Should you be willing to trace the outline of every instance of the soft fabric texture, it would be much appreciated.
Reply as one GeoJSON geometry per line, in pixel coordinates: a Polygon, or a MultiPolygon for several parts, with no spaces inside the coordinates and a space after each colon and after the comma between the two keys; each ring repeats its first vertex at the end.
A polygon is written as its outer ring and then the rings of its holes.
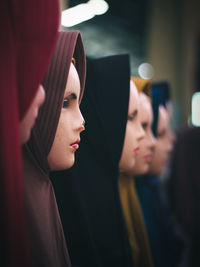
{"type": "Polygon", "coordinates": [[[19,121],[23,118],[29,107],[33,99],[46,71],[56,41],[59,21],[59,6],[57,0],[46,0],[42,1],[38,0],[33,1],[27,0],[2,0],[0,3],[0,15],[1,19],[0,26],[1,31],[0,50],[1,65],[0,76],[0,82],[1,94],[0,101],[1,111],[0,138],[1,142],[0,167],[1,176],[0,191],[0,203],[0,266],[30,266],[29,247],[27,240],[27,234],[24,215],[23,182],[21,155],[21,144],[19,132],[19,121]]]}
{"type": "Polygon", "coordinates": [[[170,198],[171,206],[176,217],[182,228],[186,234],[189,242],[190,247],[187,266],[191,267],[200,265],[199,253],[200,243],[200,208],[199,203],[200,181],[199,169],[200,163],[200,158],[199,154],[200,148],[200,127],[190,127],[186,126],[180,129],[177,135],[173,157],[172,156],[171,173],[169,179],[168,186],[169,194],[170,198]]]}
{"type": "Polygon", "coordinates": [[[144,79],[136,77],[131,77],[131,79],[134,83],[139,93],[143,92],[144,93],[148,96],[150,97],[151,95],[151,81],[147,79],[144,79]]]}
{"type": "Polygon", "coordinates": [[[154,266],[157,267],[163,266],[164,267],[172,266],[176,267],[180,263],[182,255],[183,249],[183,244],[181,239],[179,235],[176,231],[172,215],[165,202],[163,198],[163,189],[160,183],[159,177],[147,175],[141,177],[137,177],[135,180],[137,192],[140,202],[142,209],[145,222],[148,234],[153,258],[154,266]]]}
{"type": "Polygon", "coordinates": [[[46,94],[46,100],[40,111],[29,142],[23,149],[23,153],[25,178],[24,180],[25,186],[25,204],[27,223],[29,233],[31,249],[33,261],[33,266],[37,267],[42,266],[55,267],[71,266],[69,258],[59,214],[53,188],[50,180],[48,176],[50,170],[47,159],[49,153],[54,140],[55,135],[63,103],[64,94],[68,77],[72,57],[76,58],[76,64],[81,84],[81,94],[82,96],[85,80],[85,59],[84,50],[81,37],[79,32],[60,32],[57,44],[47,73],[44,79],[43,84],[46,94]]]}
{"type": "Polygon", "coordinates": [[[134,261],[134,266],[149,267],[153,266],[151,251],[150,247],[147,233],[141,208],[135,188],[133,177],[129,175],[123,174],[119,174],[119,187],[120,197],[127,229],[132,250],[132,254],[134,261]]]}
{"type": "Polygon", "coordinates": [[[82,133],[80,147],[76,154],[76,162],[74,167],[70,170],[56,175],[53,180],[64,229],[65,235],[68,239],[68,243],[72,264],[82,266],[101,266],[105,267],[110,266],[120,267],[133,266],[132,256],[121,208],[118,187],[118,166],[122,151],[125,133],[128,111],[130,84],[130,72],[129,59],[128,55],[117,55],[103,58],[89,60],[87,66],[87,75],[85,92],[81,105],[81,110],[86,122],[86,130],[82,133]]]}
{"type": "Polygon", "coordinates": [[[171,92],[170,92],[171,90],[169,82],[165,81],[155,81],[157,82],[152,82],[153,91],[154,90],[161,90],[162,92],[163,104],[166,105],[168,101],[171,101],[171,92]]]}

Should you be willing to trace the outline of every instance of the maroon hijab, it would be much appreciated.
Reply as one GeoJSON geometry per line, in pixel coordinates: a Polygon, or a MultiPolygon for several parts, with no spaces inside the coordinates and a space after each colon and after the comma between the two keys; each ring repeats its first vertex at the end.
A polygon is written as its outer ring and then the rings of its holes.
{"type": "Polygon", "coordinates": [[[39,113],[30,141],[24,146],[23,153],[25,176],[25,196],[26,214],[31,247],[32,256],[34,261],[34,266],[62,267],[71,265],[66,246],[62,227],[53,188],[48,176],[50,170],[47,159],[50,150],[53,143],[63,103],[64,95],[70,67],[73,56],[76,61],[76,68],[79,75],[81,86],[81,97],[82,97],[85,81],[85,57],[83,45],[79,31],[72,31],[70,32],[60,32],[57,44],[47,73],[44,79],[43,84],[46,94],[46,100],[39,113]]]}
{"type": "Polygon", "coordinates": [[[0,26],[1,35],[0,46],[0,57],[1,61],[0,70],[0,85],[1,91],[0,104],[1,108],[0,117],[0,171],[1,175],[0,184],[0,243],[1,247],[0,252],[0,266],[30,266],[28,246],[24,216],[24,210],[21,159],[21,148],[19,132],[19,122],[24,116],[30,105],[46,71],[56,40],[59,18],[59,6],[57,0],[36,0],[32,1],[28,0],[0,0],[0,15],[1,19],[0,26]]]}

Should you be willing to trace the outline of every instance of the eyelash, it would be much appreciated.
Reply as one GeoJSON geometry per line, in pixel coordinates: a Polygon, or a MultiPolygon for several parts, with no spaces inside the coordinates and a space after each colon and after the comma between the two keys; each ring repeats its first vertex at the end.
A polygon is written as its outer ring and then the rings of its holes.
{"type": "Polygon", "coordinates": [[[142,123],[142,126],[144,130],[146,130],[148,126],[148,123],[142,123]]]}
{"type": "Polygon", "coordinates": [[[135,115],[128,115],[128,118],[126,118],[130,121],[133,121],[135,117],[135,115]]]}
{"type": "Polygon", "coordinates": [[[165,136],[166,131],[161,131],[163,132],[158,133],[158,137],[160,137],[160,138],[164,136],[165,136]]]}
{"type": "Polygon", "coordinates": [[[68,99],[64,99],[63,104],[63,108],[68,108],[69,106],[69,100],[68,99]]]}

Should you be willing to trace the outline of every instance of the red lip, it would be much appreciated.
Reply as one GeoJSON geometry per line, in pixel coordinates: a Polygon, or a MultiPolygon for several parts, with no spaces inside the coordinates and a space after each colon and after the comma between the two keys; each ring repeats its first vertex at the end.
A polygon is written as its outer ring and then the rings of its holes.
{"type": "Polygon", "coordinates": [[[79,147],[80,139],[77,139],[74,143],[70,144],[71,147],[75,149],[78,149],[79,147]]]}
{"type": "Polygon", "coordinates": [[[138,154],[140,149],[139,148],[138,146],[137,148],[133,150],[134,154],[137,155],[138,154]]]}
{"type": "Polygon", "coordinates": [[[148,162],[150,162],[152,159],[152,154],[148,154],[144,156],[145,160],[148,162]]]}

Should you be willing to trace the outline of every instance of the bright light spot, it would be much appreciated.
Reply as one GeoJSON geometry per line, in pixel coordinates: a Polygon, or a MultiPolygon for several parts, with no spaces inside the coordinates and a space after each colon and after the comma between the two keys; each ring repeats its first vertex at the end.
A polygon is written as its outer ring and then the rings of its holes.
{"type": "Polygon", "coordinates": [[[102,0],[91,0],[86,3],[78,5],[74,7],[68,9],[62,12],[61,20],[61,24],[66,27],[71,27],[93,18],[96,15],[101,15],[105,13],[109,8],[109,6],[106,1],[102,0]]]}
{"type": "Polygon", "coordinates": [[[92,0],[88,1],[88,4],[91,8],[95,14],[96,15],[101,15],[107,12],[109,8],[109,6],[107,2],[103,0],[92,0]]]}
{"type": "Polygon", "coordinates": [[[192,124],[195,126],[200,126],[200,92],[196,92],[198,93],[194,93],[192,97],[192,124]]]}
{"type": "Polygon", "coordinates": [[[138,72],[141,78],[146,79],[152,79],[154,74],[154,70],[151,64],[147,63],[143,63],[139,66],[138,71],[138,72]]]}

